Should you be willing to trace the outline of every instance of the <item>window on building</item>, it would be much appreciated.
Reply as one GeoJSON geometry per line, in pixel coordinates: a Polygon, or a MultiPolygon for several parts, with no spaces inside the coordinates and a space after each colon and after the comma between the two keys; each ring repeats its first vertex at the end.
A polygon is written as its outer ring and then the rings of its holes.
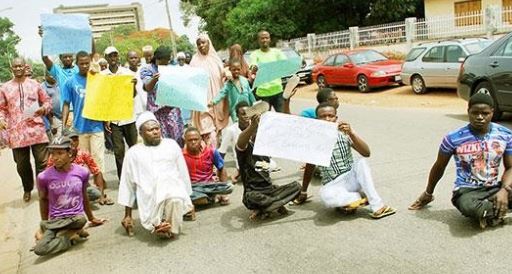
{"type": "Polygon", "coordinates": [[[503,14],[502,18],[504,23],[512,24],[512,0],[502,0],[503,14]]]}
{"type": "Polygon", "coordinates": [[[480,25],[482,22],[482,9],[481,0],[471,0],[469,1],[463,1],[454,3],[455,12],[456,20],[456,26],[461,26],[480,25]]]}

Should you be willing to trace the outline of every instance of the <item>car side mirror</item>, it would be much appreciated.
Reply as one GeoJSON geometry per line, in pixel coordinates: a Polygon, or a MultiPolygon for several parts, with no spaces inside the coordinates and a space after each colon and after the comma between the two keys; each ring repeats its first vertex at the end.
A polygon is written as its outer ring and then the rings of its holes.
{"type": "Polygon", "coordinates": [[[342,65],[344,66],[342,67],[348,68],[352,68],[355,66],[351,63],[346,63],[342,65]]]}

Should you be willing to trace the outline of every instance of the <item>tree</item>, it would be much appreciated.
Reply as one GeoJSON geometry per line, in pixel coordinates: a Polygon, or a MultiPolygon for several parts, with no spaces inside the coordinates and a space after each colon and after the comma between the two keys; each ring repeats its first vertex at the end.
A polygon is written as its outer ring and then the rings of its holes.
{"type": "MultiPolygon", "coordinates": [[[[160,45],[171,45],[170,33],[170,29],[159,28],[148,31],[136,31],[135,27],[131,26],[120,26],[115,28],[110,32],[104,33],[95,43],[96,52],[102,54],[107,47],[113,45],[120,51],[120,63],[126,63],[126,53],[131,50],[137,51],[140,53],[143,46],[150,45],[154,48],[158,47],[160,45]]],[[[194,52],[194,47],[190,42],[187,36],[183,35],[179,37],[175,34],[177,50],[180,51],[194,52]]]]}
{"type": "Polygon", "coordinates": [[[409,16],[422,16],[423,10],[423,0],[379,0],[375,1],[363,0],[359,1],[345,0],[320,0],[314,1],[289,0],[181,0],[181,7],[185,19],[193,13],[203,18],[200,30],[207,31],[214,45],[218,48],[225,48],[234,43],[238,43],[249,49],[256,47],[256,35],[259,30],[266,29],[270,32],[274,40],[288,39],[305,36],[309,33],[323,33],[347,29],[352,26],[364,26],[399,21],[409,16]]]}
{"type": "Polygon", "coordinates": [[[10,67],[11,67],[10,62],[13,58],[18,56],[15,46],[19,43],[20,39],[12,30],[13,24],[8,18],[0,17],[0,78],[0,82],[4,82],[12,78],[10,67]]]}

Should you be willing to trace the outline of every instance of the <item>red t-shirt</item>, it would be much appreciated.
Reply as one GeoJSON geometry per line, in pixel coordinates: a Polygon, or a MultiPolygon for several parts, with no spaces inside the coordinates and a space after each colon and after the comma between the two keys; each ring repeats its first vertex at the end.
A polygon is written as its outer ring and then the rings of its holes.
{"type": "Polygon", "coordinates": [[[185,149],[183,149],[183,153],[187,166],[189,173],[190,178],[192,183],[209,183],[213,181],[213,168],[214,166],[219,170],[223,168],[224,162],[218,151],[208,146],[201,151],[199,155],[192,155],[185,149]]]}

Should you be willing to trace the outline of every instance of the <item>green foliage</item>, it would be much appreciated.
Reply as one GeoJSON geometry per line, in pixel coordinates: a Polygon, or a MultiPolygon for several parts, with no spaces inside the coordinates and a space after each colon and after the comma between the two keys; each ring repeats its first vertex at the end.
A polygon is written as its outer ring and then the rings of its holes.
{"type": "Polygon", "coordinates": [[[46,68],[44,64],[40,62],[34,62],[34,61],[30,59],[26,62],[32,66],[32,78],[37,80],[40,82],[44,81],[44,77],[46,68]]]}
{"type": "Polygon", "coordinates": [[[13,58],[18,56],[15,46],[19,43],[20,39],[12,30],[13,24],[8,18],[0,17],[0,78],[0,82],[4,82],[12,78],[10,67],[10,61],[13,58]]]}
{"type": "Polygon", "coordinates": [[[309,33],[323,33],[347,29],[352,26],[365,26],[400,21],[410,16],[423,17],[423,0],[378,0],[374,1],[364,0],[357,1],[349,0],[320,0],[314,1],[292,0],[182,0],[180,4],[185,20],[194,14],[202,18],[200,30],[208,32],[214,46],[219,49],[226,48],[234,43],[238,43],[247,49],[257,48],[256,38],[258,30],[265,29],[270,32],[274,41],[305,36],[309,33]]]}
{"type": "MultiPolygon", "coordinates": [[[[160,45],[170,45],[171,43],[170,33],[169,29],[160,28],[148,31],[137,31],[133,26],[120,26],[113,29],[111,32],[105,33],[95,42],[95,49],[102,57],[102,54],[107,47],[112,45],[116,47],[120,53],[120,63],[123,64],[127,61],[126,57],[127,51],[134,50],[140,53],[143,46],[150,45],[154,48],[160,45]]],[[[190,42],[187,36],[183,35],[179,37],[175,35],[177,51],[187,51],[192,53],[195,48],[190,42]]]]}

